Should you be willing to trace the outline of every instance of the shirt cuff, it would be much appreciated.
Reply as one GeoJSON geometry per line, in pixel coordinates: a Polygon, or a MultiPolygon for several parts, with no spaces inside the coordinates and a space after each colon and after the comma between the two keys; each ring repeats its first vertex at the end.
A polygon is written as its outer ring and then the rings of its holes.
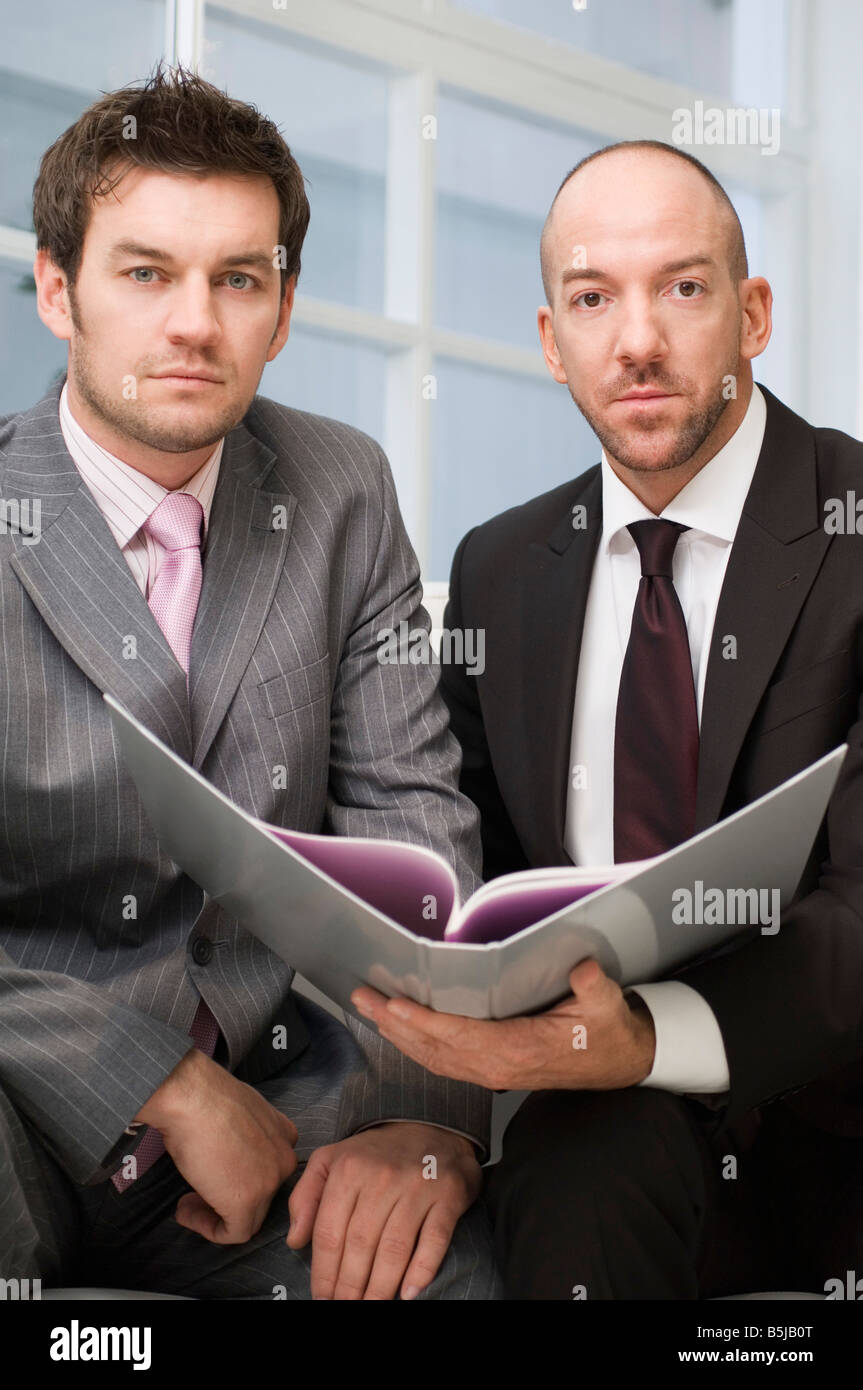
{"type": "Polygon", "coordinates": [[[390,1117],[383,1119],[366,1122],[353,1132],[357,1134],[371,1128],[386,1124],[410,1123],[415,1124],[421,1124],[440,1129],[446,1132],[459,1135],[470,1141],[476,1152],[477,1161],[482,1165],[489,1156],[488,1148],[477,1137],[459,1129],[432,1121],[420,1120],[413,1118],[390,1117]]]}
{"type": "Polygon", "coordinates": [[[656,1039],[654,1064],[650,1074],[639,1085],[664,1089],[674,1093],[718,1093],[729,1091],[730,1079],[727,1058],[721,1032],[715,1016],[707,1001],[694,989],[680,981],[671,980],[636,986],[630,992],[638,993],[653,1017],[656,1039]]]}

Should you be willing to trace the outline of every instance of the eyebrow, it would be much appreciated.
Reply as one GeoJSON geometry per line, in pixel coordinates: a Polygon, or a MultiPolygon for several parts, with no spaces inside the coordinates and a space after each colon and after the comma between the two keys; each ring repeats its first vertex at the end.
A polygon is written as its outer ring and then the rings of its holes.
{"type": "MultiPolygon", "coordinates": [[[[699,266],[716,267],[717,263],[714,258],[704,254],[696,254],[679,260],[665,263],[657,269],[657,275],[666,275],[675,273],[699,266]]],[[[568,267],[563,273],[561,282],[563,286],[576,281],[593,280],[607,282],[615,278],[608,273],[596,268],[588,267],[568,267]]]]}
{"type": "MultiPolygon", "coordinates": [[[[132,257],[160,262],[166,264],[176,264],[175,258],[166,250],[130,240],[123,240],[114,244],[110,250],[108,257],[109,262],[114,263],[132,257]]],[[[221,267],[238,266],[250,266],[274,269],[272,256],[257,250],[243,250],[224,257],[221,263],[221,267]]]]}

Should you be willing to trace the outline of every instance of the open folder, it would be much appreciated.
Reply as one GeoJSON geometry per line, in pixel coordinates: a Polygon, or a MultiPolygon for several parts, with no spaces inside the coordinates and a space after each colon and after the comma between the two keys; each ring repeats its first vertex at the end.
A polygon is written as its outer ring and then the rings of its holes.
{"type": "Polygon", "coordinates": [[[780,930],[779,911],[792,899],[830,798],[847,746],[841,746],[760,799],[665,854],[649,860],[589,869],[572,867],[529,870],[493,879],[461,905],[454,872],[440,856],[424,847],[394,841],[308,834],[271,826],[240,809],[109,696],[105,695],[119,744],[162,849],[215,901],[335,1002],[353,1012],[349,993],[366,982],[390,997],[400,993],[439,1010],[480,1018],[502,1018],[538,1011],[569,995],[568,973],[583,958],[594,955],[606,973],[624,985],[653,980],[747,932],[773,935],[780,930]]]}

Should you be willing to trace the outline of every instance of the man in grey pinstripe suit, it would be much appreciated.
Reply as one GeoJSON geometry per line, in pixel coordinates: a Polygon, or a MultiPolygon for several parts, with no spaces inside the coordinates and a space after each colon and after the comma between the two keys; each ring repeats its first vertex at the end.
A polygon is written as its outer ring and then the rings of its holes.
{"type": "Polygon", "coordinates": [[[475,1204],[488,1137],[490,1093],[430,1075],[355,1020],[347,1028],[291,991],[293,973],[161,854],[116,750],[101,694],[108,690],[238,804],[272,822],[305,830],[417,840],[446,856],[467,893],[478,884],[477,814],[457,789],[458,758],[431,669],[378,662],[377,632],[423,621],[418,573],[381,448],[356,429],[281,406],[255,394],[264,365],[286,342],[308,210],[299,170],[274,126],[195,77],[157,73],[145,86],[105,95],[45,153],[34,195],[39,317],[69,345],[68,375],[33,408],[0,421],[0,493],[17,524],[0,527],[0,757],[0,1277],[114,1284],[212,1298],[499,1298],[483,1209],[475,1204]],[[147,603],[157,561],[136,523],[162,496],[186,489],[203,503],[202,582],[186,675],[147,603]],[[167,1152],[123,1191],[108,1179],[120,1171],[133,1179],[142,1125],[160,1131],[167,1152]],[[220,1029],[214,1057],[192,1045],[187,1032],[203,998],[220,1029]],[[96,189],[94,167],[114,182],[96,189]]]}

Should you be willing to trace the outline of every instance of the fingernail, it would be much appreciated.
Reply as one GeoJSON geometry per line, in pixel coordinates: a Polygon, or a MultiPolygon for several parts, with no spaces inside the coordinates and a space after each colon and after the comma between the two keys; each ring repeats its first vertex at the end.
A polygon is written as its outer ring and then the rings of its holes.
{"type": "Polygon", "coordinates": [[[410,1285],[406,1287],[401,1296],[403,1301],[407,1301],[413,1299],[419,1294],[420,1290],[417,1286],[410,1285]]]}

